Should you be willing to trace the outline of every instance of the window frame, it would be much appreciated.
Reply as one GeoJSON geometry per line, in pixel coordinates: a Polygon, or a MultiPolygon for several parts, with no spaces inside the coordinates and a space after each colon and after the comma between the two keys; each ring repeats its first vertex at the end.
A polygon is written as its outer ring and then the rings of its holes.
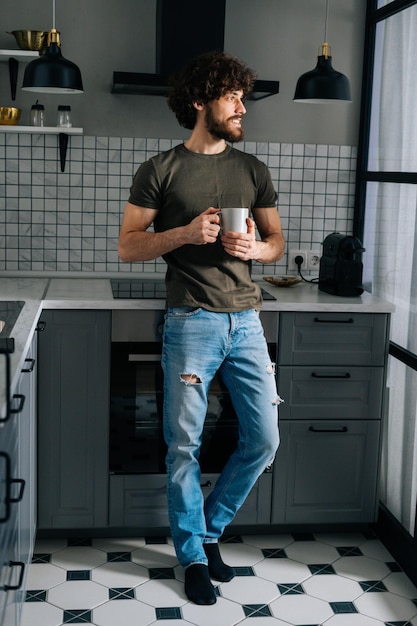
{"type": "MultiPolygon", "coordinates": [[[[372,182],[379,182],[417,184],[417,172],[374,171],[368,170],[369,145],[372,101],[373,71],[374,73],[376,31],[378,23],[412,6],[417,4],[417,0],[394,0],[381,8],[377,8],[378,0],[367,0],[367,7],[365,27],[364,60],[363,66],[362,87],[356,178],[353,230],[353,235],[357,237],[362,241],[364,235],[367,183],[372,182]]],[[[416,371],[417,369],[417,355],[390,341],[388,353],[416,371]]]]}
{"type": "Polygon", "coordinates": [[[364,232],[366,189],[366,182],[393,182],[417,184],[417,172],[391,172],[387,171],[381,172],[367,170],[367,165],[369,153],[370,126],[372,98],[372,88],[375,54],[376,31],[378,23],[409,7],[417,4],[417,0],[394,0],[384,7],[377,9],[377,0],[368,0],[365,27],[365,37],[361,103],[356,178],[355,203],[354,213],[353,234],[362,240],[364,232]]]}
{"type": "MultiPolygon", "coordinates": [[[[417,184],[417,172],[399,172],[387,171],[379,172],[368,170],[368,165],[372,101],[373,76],[375,61],[375,49],[377,25],[382,21],[408,8],[417,4],[417,0],[394,0],[381,8],[377,8],[378,0],[367,0],[367,10],[366,15],[361,105],[355,192],[353,234],[362,241],[364,233],[367,186],[369,182],[377,182],[417,184]]],[[[397,540],[393,541],[393,532],[400,526],[397,521],[390,519],[389,512],[381,511],[378,527],[381,534],[386,540],[391,549],[397,552],[397,560],[403,563],[404,568],[415,584],[417,584],[417,568],[415,559],[417,554],[417,509],[416,511],[414,536],[411,547],[401,531],[394,534],[397,540]]],[[[390,341],[389,346],[389,355],[417,372],[417,354],[411,352],[402,346],[390,341]]]]}

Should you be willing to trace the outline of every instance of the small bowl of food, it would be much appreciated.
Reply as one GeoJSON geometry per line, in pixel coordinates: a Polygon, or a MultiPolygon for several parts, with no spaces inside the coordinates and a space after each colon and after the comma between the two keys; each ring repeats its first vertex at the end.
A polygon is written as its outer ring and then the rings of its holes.
{"type": "Polygon", "coordinates": [[[280,276],[264,276],[263,279],[267,282],[279,287],[289,287],[298,284],[303,280],[298,276],[286,275],[282,275],[280,276]]]}
{"type": "Polygon", "coordinates": [[[21,113],[21,109],[14,107],[0,107],[0,125],[16,125],[20,119],[21,113]]]}
{"type": "Polygon", "coordinates": [[[40,51],[44,49],[47,45],[47,37],[49,31],[27,30],[15,30],[7,33],[14,36],[17,44],[19,48],[23,50],[40,51]]]}

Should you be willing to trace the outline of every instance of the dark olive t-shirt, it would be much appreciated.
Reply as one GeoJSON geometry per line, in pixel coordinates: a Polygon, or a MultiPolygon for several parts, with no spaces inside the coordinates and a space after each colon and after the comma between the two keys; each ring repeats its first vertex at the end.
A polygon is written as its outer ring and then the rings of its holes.
{"type": "MultiPolygon", "coordinates": [[[[208,155],[191,152],[182,144],[156,156],[141,165],[135,175],[130,192],[129,202],[135,205],[159,210],[153,224],[156,233],[187,224],[209,207],[246,207],[255,214],[257,208],[270,208],[276,210],[276,195],[267,166],[254,156],[228,146],[221,154],[208,155]]],[[[221,312],[231,312],[261,307],[261,289],[250,277],[251,263],[231,256],[224,251],[219,237],[215,243],[203,245],[185,245],[163,256],[168,266],[166,277],[168,306],[195,306],[221,312]]]]}

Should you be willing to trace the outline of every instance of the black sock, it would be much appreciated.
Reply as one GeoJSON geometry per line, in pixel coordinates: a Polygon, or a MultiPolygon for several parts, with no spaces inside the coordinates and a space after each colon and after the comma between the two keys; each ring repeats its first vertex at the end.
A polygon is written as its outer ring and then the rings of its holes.
{"type": "Polygon", "coordinates": [[[207,566],[199,563],[188,566],[185,571],[185,592],[189,600],[199,605],[210,605],[216,603],[216,596],[215,589],[211,583],[207,566]]]}
{"type": "Polygon", "coordinates": [[[210,577],[221,582],[229,582],[235,576],[235,572],[233,568],[225,564],[222,559],[220,553],[219,548],[217,543],[204,543],[203,545],[208,561],[208,566],[210,577]]]}

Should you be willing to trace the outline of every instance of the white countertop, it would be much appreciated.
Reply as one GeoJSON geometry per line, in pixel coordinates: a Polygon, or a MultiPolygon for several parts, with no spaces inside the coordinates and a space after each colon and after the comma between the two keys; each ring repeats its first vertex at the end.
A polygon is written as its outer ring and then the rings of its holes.
{"type": "MultiPolygon", "coordinates": [[[[391,312],[395,309],[391,304],[368,293],[364,293],[360,296],[350,298],[335,296],[319,291],[317,284],[302,283],[289,287],[277,287],[261,279],[259,281],[264,290],[277,297],[276,301],[265,301],[263,305],[264,310],[280,311],[381,312],[391,312]]],[[[48,309],[144,309],[154,308],[163,309],[165,305],[165,300],[132,300],[114,299],[112,293],[110,285],[110,279],[102,278],[52,278],[43,302],[43,308],[48,309]]]]}
{"type": "MultiPolygon", "coordinates": [[[[16,278],[6,277],[0,279],[0,300],[20,300],[25,302],[12,333],[15,341],[15,350],[11,357],[11,378],[13,387],[22,368],[23,362],[35,331],[42,309],[96,309],[108,310],[127,309],[134,310],[165,309],[165,300],[133,300],[113,299],[109,278],[45,278],[16,278]]],[[[277,287],[265,281],[260,276],[259,281],[264,290],[275,296],[277,301],[264,301],[263,309],[271,311],[290,311],[390,313],[395,309],[392,304],[366,293],[361,296],[349,298],[335,296],[319,291],[317,284],[302,283],[289,287],[277,287]]],[[[5,378],[5,360],[0,354],[0,411],[5,407],[5,392],[3,382],[5,378]]],[[[141,277],[122,275],[117,280],[141,277]]]]}

